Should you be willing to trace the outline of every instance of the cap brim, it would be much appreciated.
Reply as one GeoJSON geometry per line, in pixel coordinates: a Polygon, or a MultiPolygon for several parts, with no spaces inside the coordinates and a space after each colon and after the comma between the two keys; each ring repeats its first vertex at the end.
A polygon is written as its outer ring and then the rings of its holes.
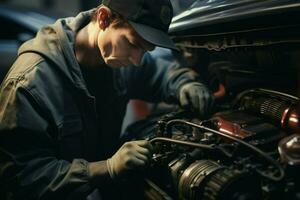
{"type": "Polygon", "coordinates": [[[137,23],[130,21],[129,22],[135,30],[142,38],[151,43],[157,46],[171,49],[179,51],[179,50],[175,45],[173,42],[166,33],[157,29],[152,28],[152,27],[137,23]]]}

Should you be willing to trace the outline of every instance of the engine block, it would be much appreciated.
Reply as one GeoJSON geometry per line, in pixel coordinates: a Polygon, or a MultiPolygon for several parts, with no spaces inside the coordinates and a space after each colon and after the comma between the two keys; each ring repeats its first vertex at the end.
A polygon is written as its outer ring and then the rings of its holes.
{"type": "Polygon", "coordinates": [[[207,119],[200,119],[188,112],[180,110],[161,116],[154,124],[154,128],[142,137],[150,140],[155,147],[155,153],[152,158],[151,165],[145,172],[145,178],[142,187],[146,199],[258,199],[299,199],[300,191],[300,177],[298,172],[300,168],[300,141],[299,118],[296,108],[299,103],[299,99],[292,96],[274,91],[258,89],[244,91],[231,103],[231,109],[217,112],[207,119]]]}

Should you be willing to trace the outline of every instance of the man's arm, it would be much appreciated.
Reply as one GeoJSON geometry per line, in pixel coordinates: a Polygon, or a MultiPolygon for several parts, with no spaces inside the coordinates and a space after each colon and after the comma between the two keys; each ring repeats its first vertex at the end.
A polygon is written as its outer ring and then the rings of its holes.
{"type": "Polygon", "coordinates": [[[162,48],[157,48],[151,52],[147,52],[142,59],[141,66],[137,67],[123,68],[122,71],[122,77],[127,90],[128,95],[132,99],[136,98],[154,102],[164,101],[173,103],[177,101],[177,88],[178,88],[185,83],[199,80],[198,74],[191,70],[187,68],[181,68],[179,62],[175,59],[170,50],[162,48]]]}
{"type": "Polygon", "coordinates": [[[35,98],[27,89],[18,84],[19,80],[17,78],[6,81],[3,85],[0,91],[0,191],[1,195],[13,195],[14,199],[85,199],[96,188],[104,189],[112,185],[113,181],[125,176],[129,172],[146,165],[150,159],[152,146],[148,141],[133,141],[125,143],[112,157],[107,160],[89,162],[83,159],[74,159],[70,162],[60,158],[57,147],[57,141],[51,127],[51,120],[43,114],[42,110],[35,98]]]}
{"type": "Polygon", "coordinates": [[[189,68],[181,66],[178,60],[173,55],[171,51],[163,48],[157,48],[153,51],[144,55],[141,67],[134,67],[127,69],[123,69],[124,82],[126,86],[129,97],[133,99],[135,98],[153,102],[164,101],[170,103],[177,103],[183,106],[189,106],[193,109],[199,111],[201,115],[208,112],[212,105],[213,99],[211,93],[203,83],[200,77],[196,72],[189,68]]]}

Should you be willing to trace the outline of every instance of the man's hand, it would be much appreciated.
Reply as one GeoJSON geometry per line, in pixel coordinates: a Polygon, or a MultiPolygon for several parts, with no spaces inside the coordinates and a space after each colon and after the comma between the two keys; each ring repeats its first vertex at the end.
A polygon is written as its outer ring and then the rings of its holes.
{"type": "Polygon", "coordinates": [[[141,141],[136,141],[126,142],[111,158],[107,160],[107,165],[108,171],[110,175],[113,179],[118,177],[133,169],[139,168],[145,166],[148,162],[151,157],[153,148],[149,141],[143,140],[139,140],[141,141]]]}
{"type": "Polygon", "coordinates": [[[188,83],[182,86],[179,91],[179,99],[180,105],[184,107],[188,107],[193,111],[195,111],[199,113],[202,117],[206,115],[211,112],[212,106],[213,108],[214,99],[211,93],[207,87],[203,84],[198,82],[191,82],[193,83],[188,83]]]}

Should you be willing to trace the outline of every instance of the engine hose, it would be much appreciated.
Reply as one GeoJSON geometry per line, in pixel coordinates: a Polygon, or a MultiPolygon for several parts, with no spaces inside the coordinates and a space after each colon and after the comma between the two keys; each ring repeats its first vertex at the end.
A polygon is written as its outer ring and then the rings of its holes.
{"type": "Polygon", "coordinates": [[[233,156],[228,151],[215,145],[209,145],[201,144],[193,142],[184,141],[176,139],[172,139],[164,137],[156,137],[150,140],[149,139],[150,143],[160,142],[164,142],[175,143],[175,144],[188,146],[202,149],[215,150],[217,150],[224,154],[226,156],[231,158],[233,156]]]}
{"type": "Polygon", "coordinates": [[[152,139],[151,138],[150,143],[161,142],[159,141],[164,142],[169,142],[182,145],[190,146],[198,148],[213,150],[216,149],[215,146],[216,145],[208,145],[202,144],[191,142],[179,140],[167,138],[161,137],[157,137],[152,139]]]}
{"type": "Polygon", "coordinates": [[[178,124],[183,124],[191,126],[197,128],[214,133],[216,134],[227,138],[243,145],[250,149],[262,157],[267,161],[277,168],[280,174],[279,173],[278,177],[272,176],[268,174],[266,174],[260,171],[257,172],[266,178],[267,178],[273,181],[280,181],[284,178],[285,174],[284,170],[272,157],[268,155],[264,152],[256,147],[242,140],[223,133],[219,131],[214,130],[210,128],[200,125],[187,121],[178,119],[174,119],[167,122],[165,127],[168,134],[170,132],[173,125],[178,124]]]}

